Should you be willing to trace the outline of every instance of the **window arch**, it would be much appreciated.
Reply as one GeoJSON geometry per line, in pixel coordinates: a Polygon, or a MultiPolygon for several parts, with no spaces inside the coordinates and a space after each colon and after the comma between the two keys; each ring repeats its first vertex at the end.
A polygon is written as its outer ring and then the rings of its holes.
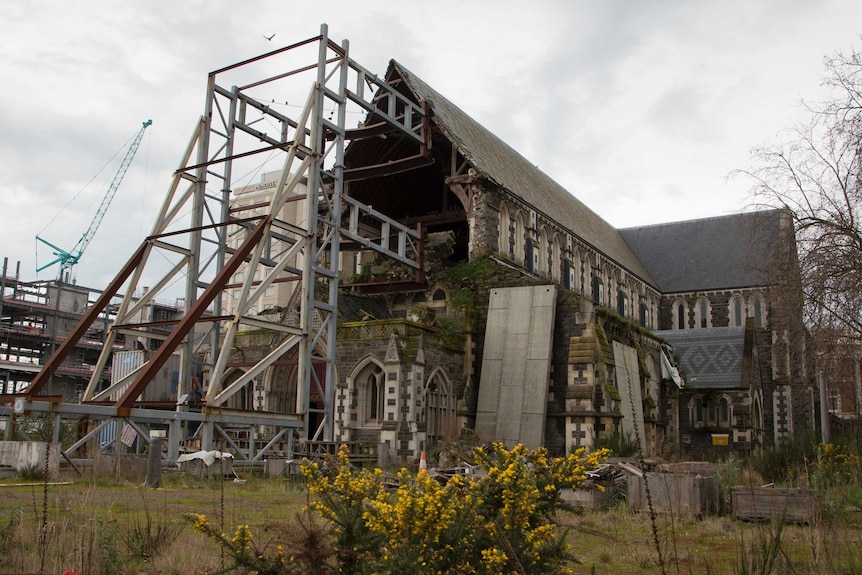
{"type": "Polygon", "coordinates": [[[448,308],[447,303],[448,299],[446,290],[442,287],[438,287],[433,291],[430,303],[430,307],[434,310],[437,315],[446,315],[448,308]]]}
{"type": "Polygon", "coordinates": [[[541,275],[548,276],[548,267],[549,245],[547,231],[543,226],[539,234],[539,241],[537,259],[538,259],[536,272],[541,275]]]}
{"type": "Polygon", "coordinates": [[[428,379],[423,390],[423,398],[424,408],[420,415],[426,425],[426,441],[429,446],[439,443],[448,436],[456,435],[456,419],[455,398],[449,381],[445,374],[440,368],[436,368],[428,379]]]}
{"type": "Polygon", "coordinates": [[[511,254],[510,243],[511,238],[510,229],[511,223],[507,204],[503,202],[500,209],[499,230],[499,242],[498,248],[501,254],[508,258],[511,254]]]}
{"type": "Polygon", "coordinates": [[[602,291],[601,286],[601,281],[597,274],[597,270],[593,270],[591,282],[592,297],[597,305],[601,305],[601,295],[602,291]]]}
{"type": "Polygon", "coordinates": [[[575,249],[573,256],[573,263],[575,280],[572,289],[574,290],[583,292],[584,286],[584,263],[579,249],[575,249]]]}
{"type": "Polygon", "coordinates": [[[756,430],[763,429],[762,412],[760,400],[760,397],[755,397],[753,402],[753,406],[752,427],[756,430]]]}
{"type": "Polygon", "coordinates": [[[359,425],[379,425],[384,420],[384,390],[385,378],[382,364],[372,358],[368,358],[352,378],[356,397],[356,420],[359,425]]]}
{"type": "Polygon", "coordinates": [[[617,292],[617,311],[621,317],[625,317],[627,312],[627,299],[625,291],[620,288],[617,292]]]}
{"type": "Polygon", "coordinates": [[[731,417],[731,408],[729,400],[726,396],[722,396],[718,402],[718,411],[717,415],[718,419],[717,423],[719,427],[730,427],[731,417]]]}
{"type": "Polygon", "coordinates": [[[559,235],[555,234],[553,238],[551,253],[551,276],[555,281],[560,282],[562,270],[561,251],[561,247],[559,235]]]}
{"type": "Polygon", "coordinates": [[[607,291],[603,300],[603,305],[612,308],[616,299],[616,285],[615,278],[611,270],[606,267],[604,271],[607,279],[606,287],[607,291]]]}
{"type": "Polygon", "coordinates": [[[673,307],[673,329],[686,329],[688,322],[688,312],[686,302],[681,299],[674,302],[673,307]]]}
{"type": "Polygon", "coordinates": [[[744,325],[745,313],[745,308],[744,301],[741,295],[735,294],[730,298],[729,305],[729,325],[740,327],[744,325]]]}
{"type": "Polygon", "coordinates": [[[515,260],[518,265],[525,266],[525,249],[526,241],[525,226],[523,216],[521,212],[517,212],[515,220],[514,253],[515,260]]]}
{"type": "Polygon", "coordinates": [[[750,298],[749,315],[753,317],[757,327],[765,327],[764,308],[763,298],[759,294],[755,294],[750,298]]]}
{"type": "Polygon", "coordinates": [[[699,427],[703,426],[705,417],[703,399],[699,396],[692,398],[690,405],[691,413],[691,423],[693,427],[699,427]]]}
{"type": "Polygon", "coordinates": [[[695,326],[698,328],[707,328],[712,326],[711,315],[711,308],[709,300],[703,297],[698,299],[695,305],[695,326]]]}

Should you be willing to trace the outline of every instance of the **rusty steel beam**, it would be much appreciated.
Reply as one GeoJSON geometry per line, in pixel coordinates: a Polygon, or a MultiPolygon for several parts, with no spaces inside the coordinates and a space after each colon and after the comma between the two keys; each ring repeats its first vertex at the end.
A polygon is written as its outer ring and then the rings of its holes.
{"type": "Polygon", "coordinates": [[[136,400],[201,318],[208,307],[253,249],[262,239],[272,217],[267,217],[260,220],[244,241],[220,270],[201,296],[195,301],[180,322],[158,349],[153,356],[140,371],[121,397],[114,404],[120,416],[127,416],[136,400]]]}
{"type": "MultiPolygon", "coordinates": [[[[141,262],[145,254],[147,242],[144,241],[109,285],[103,292],[62,343],[44,365],[42,369],[35,377],[26,391],[26,396],[30,401],[45,386],[86,332],[110,302],[110,301],[141,262]]],[[[58,283],[57,290],[61,289],[58,283]]]]}

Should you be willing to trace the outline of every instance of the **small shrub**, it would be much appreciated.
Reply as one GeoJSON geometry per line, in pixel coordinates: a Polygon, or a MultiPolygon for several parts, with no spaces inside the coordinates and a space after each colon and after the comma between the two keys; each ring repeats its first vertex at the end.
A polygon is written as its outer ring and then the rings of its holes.
{"type": "Polygon", "coordinates": [[[718,491],[718,499],[716,502],[716,508],[713,510],[716,514],[723,515],[731,512],[732,506],[731,496],[733,487],[739,485],[742,474],[738,458],[731,452],[727,457],[719,461],[716,469],[717,473],[716,475],[718,491]]]}
{"type": "Polygon", "coordinates": [[[17,475],[20,479],[27,480],[41,480],[45,478],[45,466],[37,464],[28,464],[22,466],[17,469],[17,475]]]}
{"type": "Polygon", "coordinates": [[[286,575],[299,572],[296,564],[286,553],[283,545],[277,545],[274,551],[267,548],[267,545],[260,546],[254,541],[252,531],[248,524],[238,525],[232,537],[228,538],[226,534],[222,533],[218,526],[210,523],[204,515],[198,514],[187,514],[186,519],[192,523],[195,531],[206,535],[224,550],[227,558],[233,563],[220,572],[225,573],[239,570],[249,573],[253,572],[259,575],[286,575]]]}
{"type": "Polygon", "coordinates": [[[130,556],[147,560],[157,556],[160,552],[171,544],[186,525],[176,522],[170,522],[162,516],[155,523],[151,518],[149,512],[147,512],[145,522],[134,517],[129,528],[121,530],[120,534],[129,552],[130,556]]]}
{"type": "Polygon", "coordinates": [[[753,456],[751,461],[752,467],[764,480],[778,484],[795,483],[805,471],[805,462],[813,458],[818,440],[810,433],[802,433],[796,435],[791,439],[781,441],[776,444],[766,446],[758,453],[753,456]]]}
{"type": "Polygon", "coordinates": [[[636,457],[640,451],[638,443],[632,436],[630,432],[621,433],[619,432],[607,433],[597,435],[594,439],[594,449],[607,449],[613,456],[620,457],[636,457]]]}

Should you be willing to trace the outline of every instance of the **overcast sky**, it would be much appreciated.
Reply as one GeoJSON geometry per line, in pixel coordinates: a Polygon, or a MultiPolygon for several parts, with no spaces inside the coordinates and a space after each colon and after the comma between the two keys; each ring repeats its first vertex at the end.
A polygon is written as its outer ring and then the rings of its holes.
{"type": "MultiPolygon", "coordinates": [[[[862,3],[857,0],[660,1],[506,0],[412,2],[310,1],[54,1],[0,2],[0,207],[2,215],[0,259],[8,257],[12,271],[20,260],[22,279],[35,279],[36,263],[47,263],[51,253],[36,247],[36,234],[71,249],[89,223],[118,165],[109,163],[147,119],[154,121],[100,229],[77,267],[78,284],[103,288],[146,235],[203,106],[207,72],[316,35],[325,21],[334,40],[349,39],[352,57],[371,72],[384,73],[389,59],[397,60],[491,130],[615,226],[624,227],[734,213],[745,207],[749,183],[727,176],[735,169],[750,167],[749,149],[788,139],[785,130],[806,117],[798,102],[822,99],[823,56],[862,47],[862,3]]],[[[53,269],[40,273],[42,280],[57,275],[53,269]]]]}

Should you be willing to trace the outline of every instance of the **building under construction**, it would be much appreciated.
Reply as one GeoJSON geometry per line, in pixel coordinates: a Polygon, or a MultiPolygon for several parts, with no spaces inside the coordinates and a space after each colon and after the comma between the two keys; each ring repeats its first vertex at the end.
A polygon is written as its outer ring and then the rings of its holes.
{"type": "MultiPolygon", "coordinates": [[[[99,426],[121,421],[145,444],[155,435],[168,437],[165,461],[175,461],[182,449],[228,449],[249,462],[343,444],[374,454],[379,463],[410,460],[469,429],[485,441],[519,442],[561,453],[614,436],[626,438],[649,456],[676,445],[697,458],[732,452],[744,454],[818,424],[813,379],[805,361],[805,336],[798,304],[793,229],[787,213],[770,211],[618,230],[446,98],[397,61],[378,77],[350,58],[348,42],[334,43],[324,25],[319,36],[210,73],[205,110],[195,126],[151,233],[88,306],[27,384],[6,390],[7,410],[16,415],[43,412],[92,422],[66,455],[98,437],[99,426]],[[89,379],[59,399],[52,385],[96,333],[101,344],[87,359],[89,379]],[[169,317],[141,317],[177,277],[186,284],[182,305],[169,317]],[[140,280],[157,251],[172,264],[145,292],[140,280]],[[172,375],[170,397],[159,405],[149,395],[167,369],[172,375]],[[140,352],[130,370],[109,370],[117,351],[140,352]],[[297,102],[297,88],[305,105],[297,116],[276,102],[297,102]],[[260,181],[236,181],[239,174],[260,174],[260,181]]],[[[3,323],[17,326],[21,319],[10,320],[4,291],[3,323]]]]}

